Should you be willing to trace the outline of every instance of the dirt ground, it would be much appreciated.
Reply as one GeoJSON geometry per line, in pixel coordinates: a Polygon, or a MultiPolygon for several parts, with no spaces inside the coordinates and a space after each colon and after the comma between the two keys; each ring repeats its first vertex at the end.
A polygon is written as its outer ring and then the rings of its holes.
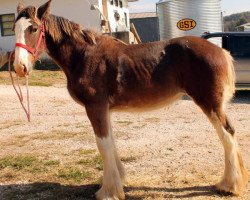
{"type": "MultiPolygon", "coordinates": [[[[116,143],[120,154],[123,159],[127,174],[125,190],[127,199],[137,200],[142,199],[193,199],[197,200],[218,199],[250,199],[250,183],[248,185],[244,196],[239,198],[221,195],[214,190],[213,186],[221,177],[224,165],[223,150],[217,135],[205,116],[197,106],[191,100],[180,100],[170,106],[155,111],[143,113],[112,113],[113,130],[116,138],[116,143]]],[[[47,159],[53,160],[59,160],[58,166],[71,165],[82,156],[77,152],[86,149],[97,153],[93,131],[87,118],[84,108],[75,103],[69,96],[65,87],[30,87],[32,121],[28,123],[11,86],[0,85],[0,92],[0,158],[11,157],[30,154],[35,155],[40,162],[47,159]]],[[[22,171],[20,166],[13,175],[12,168],[2,167],[0,162],[0,199],[91,199],[98,188],[97,181],[101,177],[102,170],[94,170],[92,178],[76,182],[62,179],[62,175],[57,178],[53,171],[57,167],[49,168],[44,174],[40,169],[36,171],[22,171]]],[[[233,102],[228,105],[227,112],[236,129],[238,140],[246,166],[250,170],[250,92],[245,92],[236,97],[233,102]]]]}

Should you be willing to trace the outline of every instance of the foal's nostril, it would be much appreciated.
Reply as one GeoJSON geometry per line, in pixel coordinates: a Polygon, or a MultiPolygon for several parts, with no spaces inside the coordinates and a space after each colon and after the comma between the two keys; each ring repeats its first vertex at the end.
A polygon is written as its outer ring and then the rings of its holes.
{"type": "Polygon", "coordinates": [[[23,66],[23,71],[26,75],[27,71],[27,68],[24,64],[23,66]]]}
{"type": "Polygon", "coordinates": [[[23,77],[28,74],[28,69],[24,63],[20,62],[18,64],[14,64],[14,69],[16,73],[18,76],[23,77]]]}
{"type": "Polygon", "coordinates": [[[20,65],[22,69],[22,72],[25,74],[27,74],[27,70],[28,72],[26,65],[25,64],[21,62],[20,65]]]}

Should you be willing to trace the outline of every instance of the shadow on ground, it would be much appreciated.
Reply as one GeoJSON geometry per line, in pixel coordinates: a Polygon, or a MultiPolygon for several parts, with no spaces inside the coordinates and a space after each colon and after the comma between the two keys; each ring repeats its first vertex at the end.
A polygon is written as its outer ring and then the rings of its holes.
{"type": "MultiPolygon", "coordinates": [[[[33,183],[29,184],[22,184],[4,185],[0,186],[0,200],[29,200],[33,199],[44,200],[90,200],[95,199],[94,196],[95,192],[99,189],[99,185],[94,184],[79,186],[62,185],[58,183],[33,183]]],[[[204,197],[204,199],[213,196],[217,196],[218,197],[222,195],[216,192],[213,186],[198,186],[196,187],[168,188],[158,187],[125,187],[126,199],[131,200],[141,200],[147,198],[156,199],[160,197],[166,199],[186,199],[198,197],[204,197]],[[141,195],[137,195],[138,191],[141,195]]]]}

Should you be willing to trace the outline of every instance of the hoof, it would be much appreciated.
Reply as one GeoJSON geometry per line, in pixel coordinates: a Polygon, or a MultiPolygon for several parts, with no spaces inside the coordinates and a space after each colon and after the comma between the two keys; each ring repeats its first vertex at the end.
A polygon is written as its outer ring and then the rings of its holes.
{"type": "Polygon", "coordinates": [[[237,192],[233,186],[230,186],[225,183],[224,182],[224,181],[220,182],[215,185],[216,190],[220,193],[224,194],[225,195],[234,195],[239,196],[240,194],[238,190],[237,192]]]}
{"type": "Polygon", "coordinates": [[[102,188],[100,190],[96,192],[96,199],[99,200],[125,200],[125,193],[123,191],[117,192],[113,192],[113,193],[108,191],[104,191],[106,190],[102,188]]]}
{"type": "Polygon", "coordinates": [[[243,193],[245,188],[248,181],[248,174],[246,170],[245,169],[241,172],[243,172],[240,177],[239,177],[233,181],[234,180],[229,180],[225,178],[222,181],[215,185],[216,189],[220,192],[227,194],[229,194],[237,196],[241,196],[243,193]]]}

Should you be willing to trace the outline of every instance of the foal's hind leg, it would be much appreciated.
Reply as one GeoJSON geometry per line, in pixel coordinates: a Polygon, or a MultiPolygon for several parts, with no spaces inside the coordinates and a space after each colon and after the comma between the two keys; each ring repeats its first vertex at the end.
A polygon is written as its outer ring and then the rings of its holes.
{"type": "Polygon", "coordinates": [[[241,195],[248,181],[248,173],[246,168],[245,167],[241,156],[239,150],[236,137],[234,133],[234,131],[224,112],[220,112],[216,111],[218,112],[212,112],[209,117],[209,118],[211,122],[215,128],[222,143],[224,148],[225,158],[225,169],[224,174],[221,181],[216,185],[216,187],[219,191],[233,193],[231,194],[237,195],[241,195]]]}
{"type": "Polygon", "coordinates": [[[110,122],[108,105],[99,103],[91,106],[86,106],[86,110],[89,118],[92,124],[94,131],[96,135],[96,140],[99,151],[103,160],[103,181],[101,189],[96,193],[96,197],[98,200],[111,199],[109,200],[120,199],[125,199],[125,195],[123,190],[122,179],[124,175],[124,170],[121,162],[118,156],[112,134],[110,122]]]}
{"type": "Polygon", "coordinates": [[[199,105],[208,117],[210,121],[213,125],[216,130],[222,144],[223,144],[225,157],[225,167],[224,174],[221,181],[215,186],[219,191],[231,193],[235,195],[241,195],[248,181],[248,173],[245,167],[241,156],[239,150],[236,137],[234,133],[235,132],[224,111],[224,105],[223,98],[218,95],[208,95],[206,99],[197,98],[193,94],[193,98],[197,105],[199,105]],[[208,101],[208,97],[209,99],[209,104],[208,101]]]}

